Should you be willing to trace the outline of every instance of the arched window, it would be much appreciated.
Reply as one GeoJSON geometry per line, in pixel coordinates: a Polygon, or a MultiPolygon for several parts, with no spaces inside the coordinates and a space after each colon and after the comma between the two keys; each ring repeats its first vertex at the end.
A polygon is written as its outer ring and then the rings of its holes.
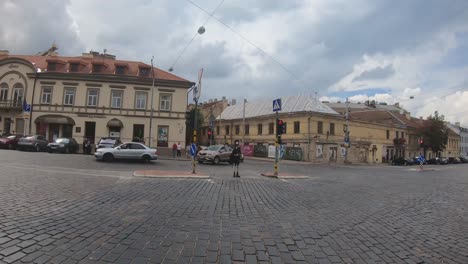
{"type": "Polygon", "coordinates": [[[20,83],[18,83],[13,86],[13,95],[12,99],[15,106],[16,105],[17,106],[22,104],[23,103],[24,95],[24,89],[22,84],[20,83]]]}
{"type": "Polygon", "coordinates": [[[7,101],[8,99],[8,90],[9,88],[7,83],[1,83],[0,86],[0,101],[7,101]]]}

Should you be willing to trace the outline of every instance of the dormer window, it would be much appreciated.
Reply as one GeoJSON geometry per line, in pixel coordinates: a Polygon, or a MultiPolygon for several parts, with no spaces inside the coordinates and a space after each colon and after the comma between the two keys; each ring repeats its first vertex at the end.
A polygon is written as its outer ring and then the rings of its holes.
{"type": "Polygon", "coordinates": [[[57,67],[57,63],[55,62],[48,62],[47,67],[47,71],[56,71],[57,67]]]}
{"type": "Polygon", "coordinates": [[[92,71],[93,73],[97,73],[102,72],[103,66],[102,64],[93,64],[92,67],[92,71]]]}
{"type": "Polygon", "coordinates": [[[122,65],[117,65],[115,69],[115,74],[125,74],[126,66],[122,65]]]}
{"type": "Polygon", "coordinates": [[[150,72],[150,68],[140,68],[139,71],[139,76],[142,77],[148,77],[150,72]]]}
{"type": "Polygon", "coordinates": [[[70,63],[69,71],[72,72],[78,72],[79,68],[79,63],[70,63]]]}

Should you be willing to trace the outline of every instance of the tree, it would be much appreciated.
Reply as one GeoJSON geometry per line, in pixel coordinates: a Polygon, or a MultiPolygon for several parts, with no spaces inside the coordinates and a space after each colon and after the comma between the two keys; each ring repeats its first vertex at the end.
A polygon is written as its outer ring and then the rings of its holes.
{"type": "Polygon", "coordinates": [[[430,148],[436,153],[444,150],[447,144],[448,140],[448,129],[444,121],[444,115],[439,115],[438,111],[435,111],[434,115],[430,115],[423,123],[420,129],[419,134],[421,138],[422,136],[423,141],[423,145],[424,149],[430,148]]]}
{"type": "MultiPolygon", "coordinates": [[[[186,120],[186,142],[188,143],[193,141],[194,119],[195,121],[195,109],[193,109],[188,112],[187,111],[186,120]]],[[[203,127],[204,123],[204,118],[202,113],[198,107],[196,111],[197,112],[196,117],[197,115],[197,141],[199,141],[201,128],[203,127]]]]}

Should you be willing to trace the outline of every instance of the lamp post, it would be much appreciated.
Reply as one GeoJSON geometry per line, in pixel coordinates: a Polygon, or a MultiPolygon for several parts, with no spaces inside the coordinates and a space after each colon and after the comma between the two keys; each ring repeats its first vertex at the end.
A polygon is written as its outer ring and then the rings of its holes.
{"type": "Polygon", "coordinates": [[[154,95],[155,77],[153,63],[154,55],[151,60],[152,81],[151,96],[151,110],[150,115],[149,134],[149,141],[148,146],[151,147],[152,145],[152,128],[154,109],[153,110],[154,99],[154,95]]]}

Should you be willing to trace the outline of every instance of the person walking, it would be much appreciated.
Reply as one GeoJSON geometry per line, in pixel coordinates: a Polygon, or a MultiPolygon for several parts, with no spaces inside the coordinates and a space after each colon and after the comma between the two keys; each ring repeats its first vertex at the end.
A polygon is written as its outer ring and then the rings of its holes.
{"type": "Polygon", "coordinates": [[[230,161],[232,164],[234,168],[233,177],[240,177],[239,174],[239,166],[241,158],[242,152],[241,154],[241,149],[239,145],[239,140],[238,142],[236,139],[235,144],[233,151],[231,153],[230,157],[230,161]]]}
{"type": "Polygon", "coordinates": [[[180,158],[181,156],[181,146],[180,142],[178,142],[177,147],[177,157],[180,158]]]}
{"type": "Polygon", "coordinates": [[[176,143],[175,142],[172,146],[172,151],[173,157],[175,160],[177,153],[177,149],[178,147],[176,143]]]}

